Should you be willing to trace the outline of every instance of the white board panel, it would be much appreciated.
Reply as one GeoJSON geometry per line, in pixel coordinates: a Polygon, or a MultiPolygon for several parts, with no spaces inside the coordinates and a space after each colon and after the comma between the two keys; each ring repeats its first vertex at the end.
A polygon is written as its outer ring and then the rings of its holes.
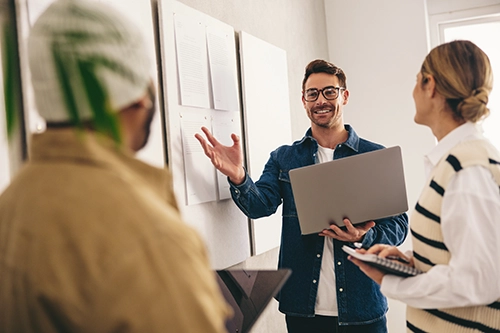
{"type": "MultiPolygon", "coordinates": [[[[291,131],[291,121],[289,101],[288,72],[286,51],[244,32],[240,32],[240,52],[245,128],[248,171],[251,177],[255,182],[261,175],[265,164],[269,157],[269,153],[284,144],[290,144],[292,140],[291,131]]],[[[280,206],[275,214],[271,216],[251,221],[253,237],[253,254],[260,254],[279,245],[280,239],[282,214],[280,206]]]]}
{"type": "MultiPolygon", "coordinates": [[[[213,268],[218,269],[226,268],[246,260],[250,255],[250,248],[248,220],[231,199],[222,199],[228,196],[219,194],[217,185],[213,186],[213,191],[218,193],[215,200],[196,204],[188,204],[186,191],[185,168],[184,161],[190,159],[184,159],[182,141],[182,120],[185,115],[204,117],[211,120],[212,128],[217,125],[231,123],[232,132],[241,135],[241,115],[239,111],[240,98],[236,95],[238,102],[238,110],[228,111],[215,110],[212,102],[210,108],[196,107],[181,105],[175,35],[175,14],[190,19],[194,23],[203,25],[209,31],[217,30],[230,36],[231,43],[229,56],[234,70],[234,75],[230,78],[237,85],[237,77],[236,48],[233,27],[226,24],[176,1],[170,0],[164,0],[159,3],[161,62],[162,60],[166,116],[165,114],[167,141],[168,161],[174,180],[174,188],[184,220],[195,228],[203,237],[207,245],[213,268]]],[[[199,165],[191,166],[190,172],[195,172],[199,165]]],[[[218,176],[213,168],[213,179],[218,176]]],[[[213,130],[214,134],[224,132],[219,130],[213,130]]],[[[219,182],[214,180],[214,185],[219,182]]]]}

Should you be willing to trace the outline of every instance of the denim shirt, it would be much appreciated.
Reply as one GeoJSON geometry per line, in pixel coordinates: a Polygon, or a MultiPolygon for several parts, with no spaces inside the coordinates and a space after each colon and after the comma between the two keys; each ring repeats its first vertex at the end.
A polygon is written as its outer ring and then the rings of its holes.
{"type": "MultiPolygon", "coordinates": [[[[297,214],[289,177],[289,170],[318,163],[317,151],[318,143],[312,136],[312,132],[310,128],[301,140],[295,142],[291,145],[284,145],[271,152],[270,157],[259,180],[255,182],[247,175],[243,183],[239,185],[230,183],[232,198],[245,215],[253,219],[271,215],[276,212],[278,206],[283,203],[281,241],[278,266],[282,268],[290,268],[292,272],[291,276],[277,296],[280,312],[294,316],[312,317],[315,313],[315,306],[323,252],[324,238],[316,234],[301,235],[297,214]]],[[[346,242],[334,240],[334,261],[338,307],[339,325],[360,325],[373,323],[384,318],[388,308],[386,299],[381,293],[378,285],[347,259],[347,255],[341,248],[346,242]]],[[[406,237],[408,230],[408,219],[406,213],[398,216],[376,220],[376,225],[365,234],[362,243],[365,248],[378,243],[400,245],[406,237]]],[[[383,146],[360,138],[350,125],[344,125],[349,134],[347,140],[334,149],[334,160],[383,148],[383,146]]]]}

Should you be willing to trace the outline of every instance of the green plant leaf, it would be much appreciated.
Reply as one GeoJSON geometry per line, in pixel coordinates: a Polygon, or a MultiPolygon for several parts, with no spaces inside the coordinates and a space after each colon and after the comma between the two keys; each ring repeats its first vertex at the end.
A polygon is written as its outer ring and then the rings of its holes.
{"type": "MultiPolygon", "coordinates": [[[[79,113],[79,109],[83,103],[78,101],[78,96],[86,98],[91,111],[93,115],[92,123],[95,129],[110,136],[117,144],[121,144],[121,133],[117,115],[111,108],[107,92],[96,75],[96,70],[103,63],[91,58],[86,60],[79,59],[66,52],[62,52],[62,47],[56,43],[53,44],[53,53],[57,74],[65,104],[69,113],[72,123],[81,128],[83,127],[81,118],[79,113]],[[83,93],[83,95],[79,95],[75,89],[83,93]]],[[[111,68],[118,69],[116,65],[111,68]]],[[[78,42],[74,39],[73,42],[78,42]]]]}
{"type": "Polygon", "coordinates": [[[112,110],[106,90],[97,77],[94,70],[97,68],[97,63],[90,61],[79,61],[78,64],[82,80],[94,118],[94,124],[97,130],[105,133],[111,136],[117,144],[121,144],[121,134],[117,114],[112,110]]]}
{"type": "Polygon", "coordinates": [[[70,78],[68,74],[69,70],[68,66],[69,67],[73,61],[67,57],[64,60],[62,55],[59,51],[59,45],[55,42],[52,47],[55,66],[65,104],[71,120],[73,124],[74,124],[80,128],[82,128],[82,124],[79,115],[78,110],[78,106],[72,89],[71,84],[70,78]]]}
{"type": "Polygon", "coordinates": [[[3,35],[2,56],[4,79],[4,98],[6,117],[7,133],[9,138],[13,133],[19,117],[17,113],[20,111],[18,107],[16,89],[19,85],[19,78],[16,72],[16,68],[19,66],[17,56],[14,31],[12,31],[11,27],[7,22],[2,28],[3,35]]]}

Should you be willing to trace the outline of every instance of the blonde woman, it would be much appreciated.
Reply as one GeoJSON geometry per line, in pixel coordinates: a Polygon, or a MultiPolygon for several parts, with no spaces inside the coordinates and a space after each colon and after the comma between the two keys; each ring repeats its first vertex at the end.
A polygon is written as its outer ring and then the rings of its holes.
{"type": "MultiPolygon", "coordinates": [[[[413,92],[416,107],[415,122],[429,127],[439,143],[425,157],[425,165],[428,178],[410,220],[413,250],[412,256],[407,257],[413,265],[425,273],[409,279],[388,275],[355,259],[350,258],[366,274],[381,285],[382,292],[388,297],[407,303],[407,329],[411,332],[500,332],[500,193],[500,154],[481,133],[477,123],[489,114],[487,103],[493,80],[489,59],[483,51],[470,41],[455,41],[437,46],[427,55],[417,76],[417,82],[413,92]]],[[[395,247],[379,244],[366,251],[383,257],[392,256],[406,257],[395,247]]]]}

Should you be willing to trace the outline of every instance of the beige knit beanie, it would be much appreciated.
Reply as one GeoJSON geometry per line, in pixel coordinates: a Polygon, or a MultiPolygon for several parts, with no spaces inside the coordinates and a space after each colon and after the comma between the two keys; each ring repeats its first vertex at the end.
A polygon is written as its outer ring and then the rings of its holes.
{"type": "Polygon", "coordinates": [[[84,87],[81,69],[81,64],[90,65],[97,80],[105,92],[110,107],[115,112],[138,100],[145,94],[150,83],[150,62],[143,38],[139,30],[113,9],[96,1],[88,0],[57,0],[39,17],[30,32],[28,43],[29,63],[37,108],[41,116],[48,122],[65,122],[71,120],[67,99],[68,94],[72,96],[80,119],[88,120],[93,118],[87,91],[84,87]],[[66,79],[61,85],[61,71],[66,79]]]}

